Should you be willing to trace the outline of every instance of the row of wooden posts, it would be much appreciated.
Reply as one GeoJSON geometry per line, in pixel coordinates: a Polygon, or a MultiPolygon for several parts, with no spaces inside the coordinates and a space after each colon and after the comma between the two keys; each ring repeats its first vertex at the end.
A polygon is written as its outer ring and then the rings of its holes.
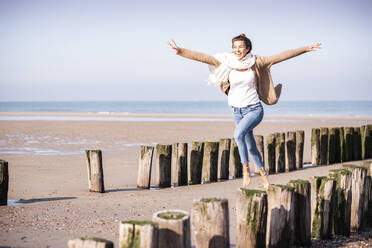
{"type": "MultiPolygon", "coordinates": [[[[311,247],[311,238],[322,239],[328,239],[334,234],[348,236],[352,232],[362,231],[367,225],[372,227],[372,161],[363,165],[344,165],[341,169],[329,170],[329,177],[315,177],[311,181],[299,180],[291,181],[286,185],[270,185],[267,191],[243,189],[238,190],[236,199],[237,239],[236,244],[238,248],[269,247],[289,247],[296,246],[311,247]]],[[[192,235],[195,242],[196,248],[230,248],[228,199],[204,198],[193,201],[191,213],[181,210],[165,210],[154,213],[151,221],[124,221],[120,223],[119,247],[124,248],[134,247],[149,248],[190,248],[192,235]]],[[[105,240],[84,238],[68,241],[68,248],[74,248],[113,247],[113,242],[105,240]]]]}

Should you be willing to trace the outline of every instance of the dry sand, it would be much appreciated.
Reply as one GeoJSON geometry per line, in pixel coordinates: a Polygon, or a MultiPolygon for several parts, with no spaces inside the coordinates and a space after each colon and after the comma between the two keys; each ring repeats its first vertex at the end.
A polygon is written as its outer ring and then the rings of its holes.
{"type": "MultiPolygon", "coordinates": [[[[162,209],[179,209],[190,211],[193,199],[204,197],[220,197],[229,199],[231,244],[235,244],[236,236],[235,199],[236,192],[242,183],[241,179],[209,184],[156,190],[137,190],[136,186],[139,145],[148,144],[200,141],[216,141],[221,138],[232,137],[234,126],[230,116],[161,115],[92,114],[20,113],[0,113],[0,117],[8,116],[81,117],[104,118],[100,121],[94,120],[57,121],[53,120],[0,120],[0,158],[9,162],[10,179],[9,200],[21,200],[22,205],[0,207],[0,247],[65,247],[69,239],[85,236],[95,236],[111,240],[118,248],[118,238],[119,222],[126,220],[140,220],[151,219],[152,213],[162,209]],[[87,192],[88,185],[84,149],[101,149],[103,153],[103,161],[106,193],[101,194],[87,192]],[[133,118],[124,122],[123,118],[133,118]],[[116,121],[111,118],[122,118],[116,121]]],[[[305,143],[304,162],[310,161],[310,128],[320,127],[359,126],[372,123],[372,118],[362,118],[278,117],[265,117],[264,121],[255,129],[255,134],[264,135],[275,132],[282,132],[298,130],[305,130],[305,143]]],[[[269,176],[271,183],[284,184],[293,179],[309,179],[313,176],[327,175],[328,171],[340,165],[314,167],[298,171],[269,176]]],[[[260,178],[254,177],[249,188],[263,188],[260,178]]]]}

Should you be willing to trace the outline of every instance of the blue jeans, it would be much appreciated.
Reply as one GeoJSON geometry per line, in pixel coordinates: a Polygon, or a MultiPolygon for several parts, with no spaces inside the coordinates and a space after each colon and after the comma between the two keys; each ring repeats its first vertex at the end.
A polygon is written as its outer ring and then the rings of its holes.
{"type": "Polygon", "coordinates": [[[258,170],[264,168],[261,155],[257,148],[253,133],[253,128],[257,126],[261,122],[263,118],[264,112],[261,102],[241,108],[232,107],[233,111],[234,120],[236,125],[234,132],[234,137],[238,146],[239,153],[242,164],[248,164],[249,161],[248,156],[248,151],[252,159],[258,170]]]}

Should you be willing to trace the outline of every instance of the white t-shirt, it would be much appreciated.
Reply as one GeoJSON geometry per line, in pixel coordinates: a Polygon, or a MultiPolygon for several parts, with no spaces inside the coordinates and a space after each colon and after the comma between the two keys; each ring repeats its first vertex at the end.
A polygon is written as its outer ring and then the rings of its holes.
{"type": "Polygon", "coordinates": [[[256,90],[254,85],[255,77],[253,70],[250,68],[249,70],[243,71],[232,70],[229,75],[230,89],[228,96],[228,103],[230,106],[237,107],[241,108],[251,104],[254,104],[260,101],[256,90]]]}

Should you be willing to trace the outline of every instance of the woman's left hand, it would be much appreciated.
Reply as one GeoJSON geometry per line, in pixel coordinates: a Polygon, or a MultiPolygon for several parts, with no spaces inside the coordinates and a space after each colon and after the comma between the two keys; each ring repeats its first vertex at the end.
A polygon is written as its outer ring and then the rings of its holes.
{"type": "Polygon", "coordinates": [[[308,49],[309,53],[311,51],[318,51],[316,50],[321,49],[321,43],[317,42],[319,43],[314,43],[314,44],[309,46],[308,49]]]}

